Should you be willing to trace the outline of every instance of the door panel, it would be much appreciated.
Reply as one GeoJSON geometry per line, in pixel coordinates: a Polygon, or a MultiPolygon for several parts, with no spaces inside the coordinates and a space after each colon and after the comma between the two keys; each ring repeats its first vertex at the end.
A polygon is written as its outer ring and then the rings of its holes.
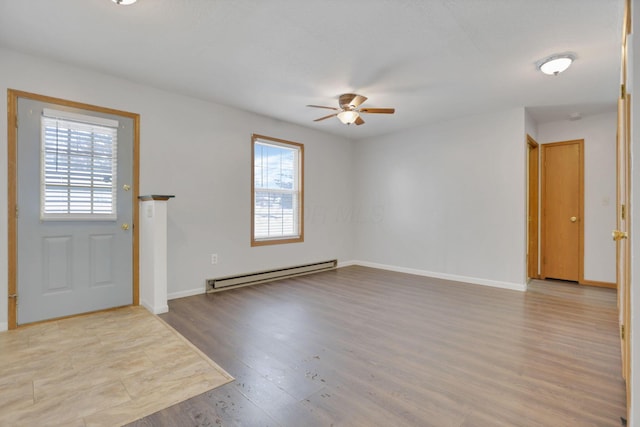
{"type": "Polygon", "coordinates": [[[583,186],[582,159],[582,141],[570,141],[543,145],[543,277],[580,282],[582,277],[582,190],[583,186]]]}
{"type": "Polygon", "coordinates": [[[56,237],[46,237],[42,239],[43,262],[42,287],[42,292],[46,294],[61,291],[71,290],[70,284],[72,277],[71,269],[72,265],[72,236],[58,236],[56,237]]]}
{"type": "Polygon", "coordinates": [[[630,196],[631,188],[631,155],[630,151],[631,137],[631,95],[626,91],[627,86],[628,64],[627,60],[628,52],[628,38],[631,33],[631,0],[625,0],[622,40],[621,71],[621,94],[618,103],[617,156],[616,179],[617,188],[616,213],[616,228],[613,232],[613,238],[616,243],[616,279],[618,295],[619,320],[622,368],[622,376],[625,380],[627,396],[627,410],[626,419],[629,419],[632,392],[631,385],[631,344],[630,340],[631,332],[631,296],[630,289],[632,285],[630,272],[631,260],[631,246],[629,237],[631,212],[630,196]]]}
{"type": "Polygon", "coordinates": [[[630,264],[630,243],[628,236],[630,229],[629,225],[630,205],[629,201],[630,177],[629,165],[630,149],[629,144],[630,94],[619,100],[618,109],[617,161],[617,210],[616,229],[613,233],[613,238],[616,242],[616,278],[618,293],[619,323],[620,327],[622,367],[622,374],[629,385],[630,359],[629,361],[630,345],[628,341],[630,321],[630,294],[629,290],[630,264]]]}
{"type": "Polygon", "coordinates": [[[133,164],[134,122],[132,118],[64,106],[32,99],[18,98],[17,161],[17,288],[19,299],[17,323],[21,324],[131,304],[133,303],[133,238],[131,229],[122,230],[121,223],[133,224],[133,203],[132,192],[123,190],[123,185],[133,186],[133,164]],[[113,184],[119,187],[116,196],[117,220],[40,220],[41,188],[41,118],[44,107],[81,114],[118,120],[117,143],[117,173],[113,184]]]}

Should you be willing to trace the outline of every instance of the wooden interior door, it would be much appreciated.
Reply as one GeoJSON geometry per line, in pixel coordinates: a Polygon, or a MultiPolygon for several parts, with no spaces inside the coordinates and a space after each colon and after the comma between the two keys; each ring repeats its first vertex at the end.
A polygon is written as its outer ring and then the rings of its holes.
{"type": "Polygon", "coordinates": [[[583,140],[575,140],[542,145],[542,270],[541,274],[542,278],[551,278],[578,282],[582,282],[583,274],[583,140]]]}
{"type": "Polygon", "coordinates": [[[629,303],[630,297],[629,287],[630,243],[628,238],[629,226],[629,188],[630,184],[629,171],[629,148],[628,127],[630,95],[627,95],[623,98],[619,99],[618,108],[617,166],[617,210],[616,229],[612,233],[614,241],[616,241],[616,278],[618,293],[619,322],[621,342],[622,374],[625,379],[629,379],[630,362],[629,357],[630,346],[628,342],[629,330],[630,307],[629,303]]]}
{"type": "Polygon", "coordinates": [[[631,191],[631,157],[630,153],[631,137],[631,95],[626,92],[628,67],[627,62],[627,39],[631,31],[631,2],[627,0],[625,6],[622,36],[621,75],[620,97],[618,101],[618,123],[616,169],[616,228],[613,232],[613,239],[616,243],[616,283],[618,290],[618,321],[620,329],[620,353],[622,360],[622,377],[626,380],[627,396],[627,419],[631,406],[631,344],[630,340],[631,316],[631,243],[629,238],[631,211],[630,197],[631,191]]]}
{"type": "Polygon", "coordinates": [[[527,274],[529,278],[539,278],[539,144],[527,134],[528,156],[528,216],[527,220],[528,224],[527,274]]]}
{"type": "Polygon", "coordinates": [[[627,406],[627,420],[630,407],[631,397],[631,356],[630,329],[631,325],[630,264],[630,241],[629,237],[631,212],[630,199],[631,184],[630,173],[630,145],[631,95],[626,92],[627,74],[627,38],[631,30],[630,2],[626,1],[623,27],[621,65],[621,95],[618,102],[617,157],[616,173],[617,191],[617,203],[616,228],[613,232],[613,239],[616,243],[616,281],[618,293],[619,322],[621,346],[622,375],[626,382],[627,406]]]}

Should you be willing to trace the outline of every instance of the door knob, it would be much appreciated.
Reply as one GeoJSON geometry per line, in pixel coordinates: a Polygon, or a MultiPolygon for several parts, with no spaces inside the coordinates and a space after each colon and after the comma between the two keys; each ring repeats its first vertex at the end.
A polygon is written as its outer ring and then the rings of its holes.
{"type": "Polygon", "coordinates": [[[123,223],[121,226],[122,230],[126,230],[125,231],[129,229],[129,224],[127,223],[123,223]]]}
{"type": "Polygon", "coordinates": [[[571,218],[570,216],[570,221],[573,223],[577,221],[577,217],[573,216],[571,218]]]}
{"type": "Polygon", "coordinates": [[[627,239],[628,237],[628,233],[626,232],[621,231],[617,230],[613,230],[612,233],[612,237],[614,241],[617,241],[623,239],[627,239]]]}

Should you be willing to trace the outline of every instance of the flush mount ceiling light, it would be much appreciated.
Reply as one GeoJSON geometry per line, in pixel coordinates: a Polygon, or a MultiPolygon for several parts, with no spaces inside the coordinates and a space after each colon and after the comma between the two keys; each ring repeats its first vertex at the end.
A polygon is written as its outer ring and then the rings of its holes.
{"type": "Polygon", "coordinates": [[[554,75],[556,76],[560,73],[566,70],[572,63],[575,59],[575,55],[570,53],[566,53],[562,54],[558,54],[547,57],[537,62],[536,66],[539,70],[545,74],[550,75],[554,75]]]}
{"type": "Polygon", "coordinates": [[[341,112],[337,114],[337,118],[344,124],[350,124],[354,123],[359,116],[358,112],[353,110],[347,110],[341,112]]]}
{"type": "Polygon", "coordinates": [[[138,0],[111,0],[115,3],[119,5],[129,5],[133,4],[138,0]]]}

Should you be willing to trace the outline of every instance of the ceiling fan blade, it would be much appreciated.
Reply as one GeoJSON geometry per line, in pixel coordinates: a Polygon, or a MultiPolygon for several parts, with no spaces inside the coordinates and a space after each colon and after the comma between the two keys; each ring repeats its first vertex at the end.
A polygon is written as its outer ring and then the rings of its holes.
{"type": "Polygon", "coordinates": [[[361,125],[365,123],[365,122],[359,115],[356,120],[353,122],[357,125],[361,125]]]}
{"type": "Polygon", "coordinates": [[[338,113],[334,113],[314,120],[314,122],[316,122],[320,121],[333,117],[337,116],[338,113]]]}
{"type": "Polygon", "coordinates": [[[396,111],[395,110],[394,108],[363,108],[359,110],[359,111],[363,113],[386,114],[392,114],[396,111]]]}
{"type": "Polygon", "coordinates": [[[339,99],[339,106],[351,106],[356,108],[368,99],[363,96],[356,94],[342,94],[339,99]]]}
{"type": "Polygon", "coordinates": [[[338,108],[325,106],[313,105],[306,105],[307,107],[320,108],[328,109],[333,110],[339,110],[338,108]]]}

